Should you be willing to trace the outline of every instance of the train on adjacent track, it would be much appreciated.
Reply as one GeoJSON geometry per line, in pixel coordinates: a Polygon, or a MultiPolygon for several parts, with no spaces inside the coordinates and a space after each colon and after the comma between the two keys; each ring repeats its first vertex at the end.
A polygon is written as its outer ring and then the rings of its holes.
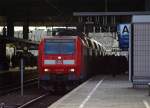
{"type": "Polygon", "coordinates": [[[73,32],[75,33],[67,34],[59,34],[56,36],[48,36],[42,39],[39,45],[38,53],[38,63],[39,77],[41,86],[45,86],[51,85],[51,83],[55,84],[55,82],[66,82],[64,83],[71,82],[81,82],[85,80],[95,73],[92,70],[91,72],[90,66],[93,65],[97,57],[104,56],[106,53],[106,51],[102,44],[93,39],[88,37],[81,33],[73,32]]]}

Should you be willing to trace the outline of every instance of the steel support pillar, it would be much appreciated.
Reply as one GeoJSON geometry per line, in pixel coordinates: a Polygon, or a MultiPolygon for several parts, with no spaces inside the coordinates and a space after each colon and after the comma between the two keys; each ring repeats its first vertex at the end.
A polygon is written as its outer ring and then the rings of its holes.
{"type": "Polygon", "coordinates": [[[23,26],[23,39],[24,39],[28,40],[29,38],[29,27],[28,23],[25,23],[23,26]]]}
{"type": "Polygon", "coordinates": [[[6,58],[6,43],[4,39],[0,39],[0,70],[8,70],[9,66],[8,68],[9,63],[7,59],[6,58]]]}
{"type": "Polygon", "coordinates": [[[14,37],[14,27],[13,20],[11,18],[7,18],[7,36],[10,37],[14,37]]]}
{"type": "Polygon", "coordinates": [[[145,11],[150,11],[150,0],[145,0],[145,11]]]}

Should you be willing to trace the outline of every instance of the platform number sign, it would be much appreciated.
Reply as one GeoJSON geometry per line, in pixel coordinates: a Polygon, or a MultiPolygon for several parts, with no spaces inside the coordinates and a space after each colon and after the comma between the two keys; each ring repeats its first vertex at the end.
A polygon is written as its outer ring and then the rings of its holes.
{"type": "Polygon", "coordinates": [[[130,32],[130,24],[120,24],[120,32],[122,36],[129,36],[130,32]]]}
{"type": "Polygon", "coordinates": [[[129,37],[131,34],[131,24],[119,24],[117,28],[118,28],[118,32],[119,42],[119,47],[124,50],[128,50],[129,44],[129,37]]]}

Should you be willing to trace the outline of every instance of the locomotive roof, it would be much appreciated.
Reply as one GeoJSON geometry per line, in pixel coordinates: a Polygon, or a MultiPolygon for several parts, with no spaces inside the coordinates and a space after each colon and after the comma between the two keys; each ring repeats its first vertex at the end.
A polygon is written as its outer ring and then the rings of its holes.
{"type": "Polygon", "coordinates": [[[75,39],[79,36],[45,36],[44,39],[75,39]]]}
{"type": "Polygon", "coordinates": [[[85,36],[85,34],[80,31],[76,29],[64,28],[58,28],[52,31],[52,36],[85,36]]]}

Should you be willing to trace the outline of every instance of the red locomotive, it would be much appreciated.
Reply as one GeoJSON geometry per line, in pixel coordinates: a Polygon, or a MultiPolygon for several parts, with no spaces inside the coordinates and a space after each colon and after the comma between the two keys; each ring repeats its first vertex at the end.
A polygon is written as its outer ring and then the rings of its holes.
{"type": "Polygon", "coordinates": [[[105,54],[105,51],[101,44],[89,38],[82,36],[48,36],[50,37],[45,37],[45,38],[41,40],[39,47],[38,66],[40,77],[40,81],[48,84],[52,82],[59,81],[82,81],[84,80],[89,76],[93,74],[88,71],[90,62],[91,64],[92,59],[105,54]]]}

